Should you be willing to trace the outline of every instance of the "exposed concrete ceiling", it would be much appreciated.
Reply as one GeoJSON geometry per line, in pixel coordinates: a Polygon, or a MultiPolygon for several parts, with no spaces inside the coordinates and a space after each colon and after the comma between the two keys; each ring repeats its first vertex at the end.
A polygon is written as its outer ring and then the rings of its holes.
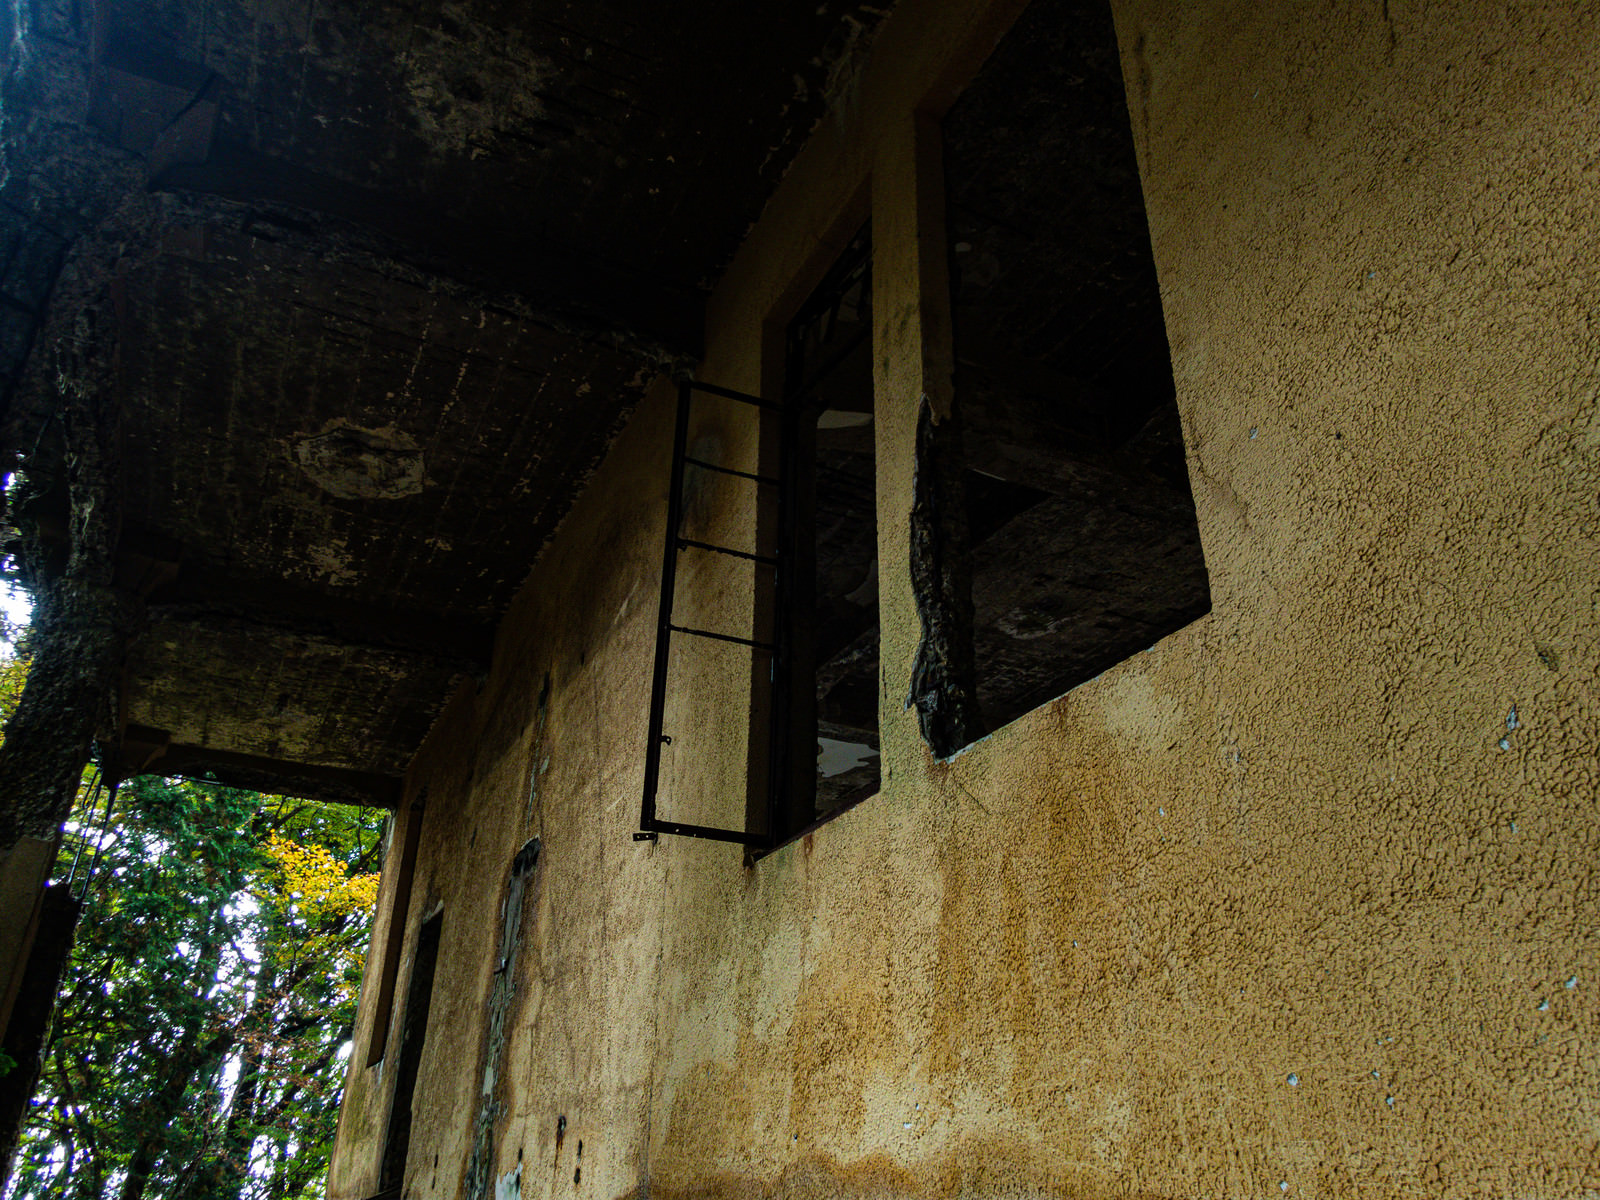
{"type": "Polygon", "coordinates": [[[62,346],[109,361],[121,452],[119,582],[145,595],[150,623],[131,651],[119,704],[128,767],[215,771],[222,779],[383,803],[457,678],[485,665],[498,618],[627,412],[656,373],[696,355],[704,298],[827,101],[861,57],[882,10],[858,2],[562,3],[105,0],[91,10],[60,0],[25,5],[14,69],[4,82],[0,206],[0,383],[6,402],[4,448],[28,475],[11,508],[26,571],[49,577],[68,529],[54,363],[62,346]]]}

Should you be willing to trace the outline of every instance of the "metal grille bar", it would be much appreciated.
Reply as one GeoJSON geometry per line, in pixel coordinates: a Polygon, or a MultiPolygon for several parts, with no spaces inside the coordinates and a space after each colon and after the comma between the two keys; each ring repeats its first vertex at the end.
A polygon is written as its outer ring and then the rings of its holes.
{"type": "Polygon", "coordinates": [[[741,645],[763,654],[778,655],[779,647],[755,639],[674,624],[672,620],[678,555],[687,549],[705,550],[779,569],[779,557],[726,547],[682,536],[684,474],[688,465],[778,488],[781,507],[784,489],[782,475],[776,478],[723,466],[687,455],[688,433],[694,392],[702,392],[769,411],[783,411],[782,406],[735,390],[693,381],[680,382],[673,444],[655,657],[639,830],[633,836],[636,841],[654,841],[663,834],[729,842],[756,848],[767,847],[770,835],[658,819],[657,810],[662,748],[673,740],[663,730],[672,637],[674,633],[741,645]]]}
{"type": "Polygon", "coordinates": [[[762,642],[727,634],[676,625],[671,625],[667,627],[672,631],[689,635],[743,645],[770,652],[776,649],[771,643],[762,642]]]}
{"type": "Polygon", "coordinates": [[[722,474],[738,477],[768,485],[777,486],[780,482],[777,478],[739,470],[716,464],[687,455],[684,460],[688,464],[722,474]]]}
{"type": "Polygon", "coordinates": [[[774,556],[766,556],[685,538],[679,538],[678,543],[680,548],[697,548],[762,564],[775,566],[779,560],[774,556]]]}

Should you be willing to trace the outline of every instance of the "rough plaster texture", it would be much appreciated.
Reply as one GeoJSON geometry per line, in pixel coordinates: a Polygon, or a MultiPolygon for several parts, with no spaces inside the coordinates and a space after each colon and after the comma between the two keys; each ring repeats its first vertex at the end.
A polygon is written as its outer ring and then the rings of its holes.
{"type": "MultiPolygon", "coordinates": [[[[942,105],[1008,16],[1006,10],[909,1],[884,27],[854,103],[818,129],[712,301],[705,378],[747,388],[761,383],[763,331],[824,267],[869,174],[876,253],[884,793],[747,871],[728,845],[630,842],[640,776],[672,396],[663,386],[646,399],[505,621],[490,682],[447,708],[411,772],[431,793],[411,922],[442,899],[446,930],[418,1098],[408,1195],[454,1197],[468,1156],[500,902],[517,846],[542,838],[538,899],[526,922],[497,1172],[520,1195],[1580,1196],[1600,1193],[1595,802],[1600,406],[1594,354],[1597,24],[1563,7],[1246,5],[1119,2],[1115,8],[1214,604],[1213,614],[940,764],[902,706],[918,636],[905,551],[919,398],[945,402],[938,305],[921,305],[931,213],[911,106],[942,105]]],[[[742,791],[744,699],[705,671],[704,737],[727,751],[673,765],[673,795],[742,791]]],[[[368,1195],[380,1149],[386,1080],[353,1068],[332,1194],[368,1195]]],[[[739,600],[689,583],[686,603],[736,619],[739,600]]],[[[720,434],[735,453],[753,451],[729,415],[720,434]]]]}

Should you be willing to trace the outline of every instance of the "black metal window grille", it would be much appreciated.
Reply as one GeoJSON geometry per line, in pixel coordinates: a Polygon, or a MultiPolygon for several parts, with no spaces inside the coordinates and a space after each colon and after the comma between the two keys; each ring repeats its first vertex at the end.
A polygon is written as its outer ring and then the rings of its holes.
{"type": "Polygon", "coordinates": [[[831,390],[839,381],[838,367],[870,339],[870,238],[863,228],[789,324],[785,348],[785,397],[781,404],[735,390],[695,381],[680,382],[673,446],[641,816],[635,840],[654,840],[662,833],[737,843],[760,855],[817,823],[813,767],[796,756],[816,741],[816,713],[797,701],[799,687],[814,691],[815,647],[796,647],[797,622],[810,619],[813,598],[807,577],[814,554],[813,515],[801,496],[801,483],[818,475],[813,435],[804,436],[824,411],[841,400],[831,390]],[[769,692],[768,774],[763,829],[732,829],[665,820],[657,813],[663,747],[672,744],[672,734],[664,729],[673,637],[703,638],[742,646],[770,661],[770,670],[752,677],[765,679],[769,692]],[[772,641],[676,623],[673,617],[679,556],[688,550],[728,555],[773,572],[771,621],[755,623],[773,629],[772,641]],[[683,490],[688,465],[743,480],[776,493],[777,553],[719,545],[685,536],[683,490]],[[695,393],[729,399],[776,415],[778,430],[777,472],[771,475],[736,469],[689,455],[688,439],[695,393]]]}
{"type": "Polygon", "coordinates": [[[754,832],[664,820],[656,814],[663,745],[671,745],[672,735],[664,731],[672,639],[676,635],[742,645],[773,660],[769,679],[777,679],[782,650],[782,633],[771,643],[724,631],[697,628],[673,623],[678,557],[687,550],[724,554],[777,571],[777,605],[782,611],[780,556],[691,539],[683,535],[683,493],[685,469],[689,465],[778,490],[782,511],[782,478],[739,470],[688,455],[688,436],[695,394],[699,392],[778,413],[785,430],[781,436],[786,444],[791,414],[784,407],[746,393],[696,381],[682,381],[680,385],[673,444],[656,645],[641,814],[635,840],[655,840],[661,833],[737,843],[754,848],[767,847],[774,824],[769,821],[768,831],[754,832]]]}

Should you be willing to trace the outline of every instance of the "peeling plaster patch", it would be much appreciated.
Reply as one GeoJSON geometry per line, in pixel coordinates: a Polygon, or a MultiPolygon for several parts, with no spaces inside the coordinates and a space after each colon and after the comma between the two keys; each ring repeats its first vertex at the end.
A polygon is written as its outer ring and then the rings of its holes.
{"type": "Polygon", "coordinates": [[[499,1177],[496,1183],[494,1194],[494,1200],[520,1200],[521,1192],[521,1179],[522,1166],[520,1162],[513,1170],[499,1177]]]}
{"type": "Polygon", "coordinates": [[[411,32],[416,41],[395,59],[404,74],[402,91],[417,128],[437,150],[477,158],[488,156],[507,135],[526,138],[539,129],[548,140],[552,128],[538,90],[542,81],[551,78],[554,70],[550,62],[519,43],[524,39],[478,21],[464,4],[446,4],[437,26],[416,25],[411,32]]]}
{"type": "Polygon", "coordinates": [[[639,583],[635,582],[619,606],[613,619],[613,627],[621,624],[631,608],[635,596],[639,589],[639,583]]]}
{"type": "MultiPolygon", "coordinates": [[[[507,1064],[508,1023],[516,991],[517,963],[524,912],[524,899],[540,856],[541,842],[536,836],[524,844],[514,857],[500,916],[501,933],[485,1032],[482,1078],[474,1117],[472,1146],[462,1193],[472,1200],[485,1196],[503,1111],[500,1082],[507,1064]]],[[[493,1187],[493,1200],[515,1200],[520,1194],[520,1164],[510,1176],[499,1176],[493,1187]],[[508,1179],[514,1184],[515,1190],[506,1191],[508,1179]]]]}
{"type": "Polygon", "coordinates": [[[20,71],[26,67],[31,56],[28,38],[29,28],[30,5],[21,0],[14,0],[8,5],[11,25],[10,54],[13,71],[20,71]]]}
{"type": "MultiPolygon", "coordinates": [[[[975,748],[989,741],[993,735],[989,733],[969,743],[947,756],[937,758],[934,760],[942,765],[947,765],[955,761],[975,748]]],[[[910,708],[909,701],[905,707],[910,708]]]]}
{"type": "Polygon", "coordinates": [[[1049,635],[1055,631],[1060,623],[1059,619],[1051,618],[1039,613],[1019,608],[1013,608],[1002,617],[996,619],[996,625],[1010,637],[1022,641],[1035,640],[1049,635]]]}
{"type": "MultiPolygon", "coordinates": [[[[30,17],[32,5],[23,0],[12,0],[4,6],[6,23],[9,27],[9,37],[6,42],[7,62],[0,74],[21,77],[28,71],[33,57],[30,42],[30,17]]],[[[0,188],[8,187],[12,177],[13,138],[7,136],[5,145],[0,145],[0,188]]],[[[8,122],[6,113],[0,109],[0,128],[14,124],[14,119],[8,122]]]]}
{"type": "MultiPolygon", "coordinates": [[[[822,87],[822,94],[829,110],[842,113],[848,110],[857,97],[860,79],[877,25],[868,25],[856,17],[846,13],[842,23],[825,49],[823,58],[831,63],[828,76],[822,87]]],[[[804,100],[804,94],[797,92],[796,98],[804,100]]]]}
{"type": "Polygon", "coordinates": [[[967,547],[967,533],[964,497],[960,487],[960,446],[953,421],[939,421],[927,396],[919,404],[911,518],[911,578],[921,632],[905,709],[916,708],[923,739],[936,756],[948,756],[975,739],[984,724],[977,705],[972,643],[972,610],[970,596],[970,557],[964,553],[952,553],[952,547],[967,547]]]}
{"type": "Polygon", "coordinates": [[[308,548],[307,555],[316,571],[335,585],[355,583],[359,577],[359,573],[341,552],[346,550],[348,544],[341,539],[328,545],[313,545],[308,548]]]}
{"type": "Polygon", "coordinates": [[[337,425],[318,434],[303,437],[292,445],[292,457],[302,470],[327,493],[343,499],[396,499],[421,493],[425,485],[425,463],[423,453],[410,436],[391,428],[366,429],[350,425],[337,425]]]}

